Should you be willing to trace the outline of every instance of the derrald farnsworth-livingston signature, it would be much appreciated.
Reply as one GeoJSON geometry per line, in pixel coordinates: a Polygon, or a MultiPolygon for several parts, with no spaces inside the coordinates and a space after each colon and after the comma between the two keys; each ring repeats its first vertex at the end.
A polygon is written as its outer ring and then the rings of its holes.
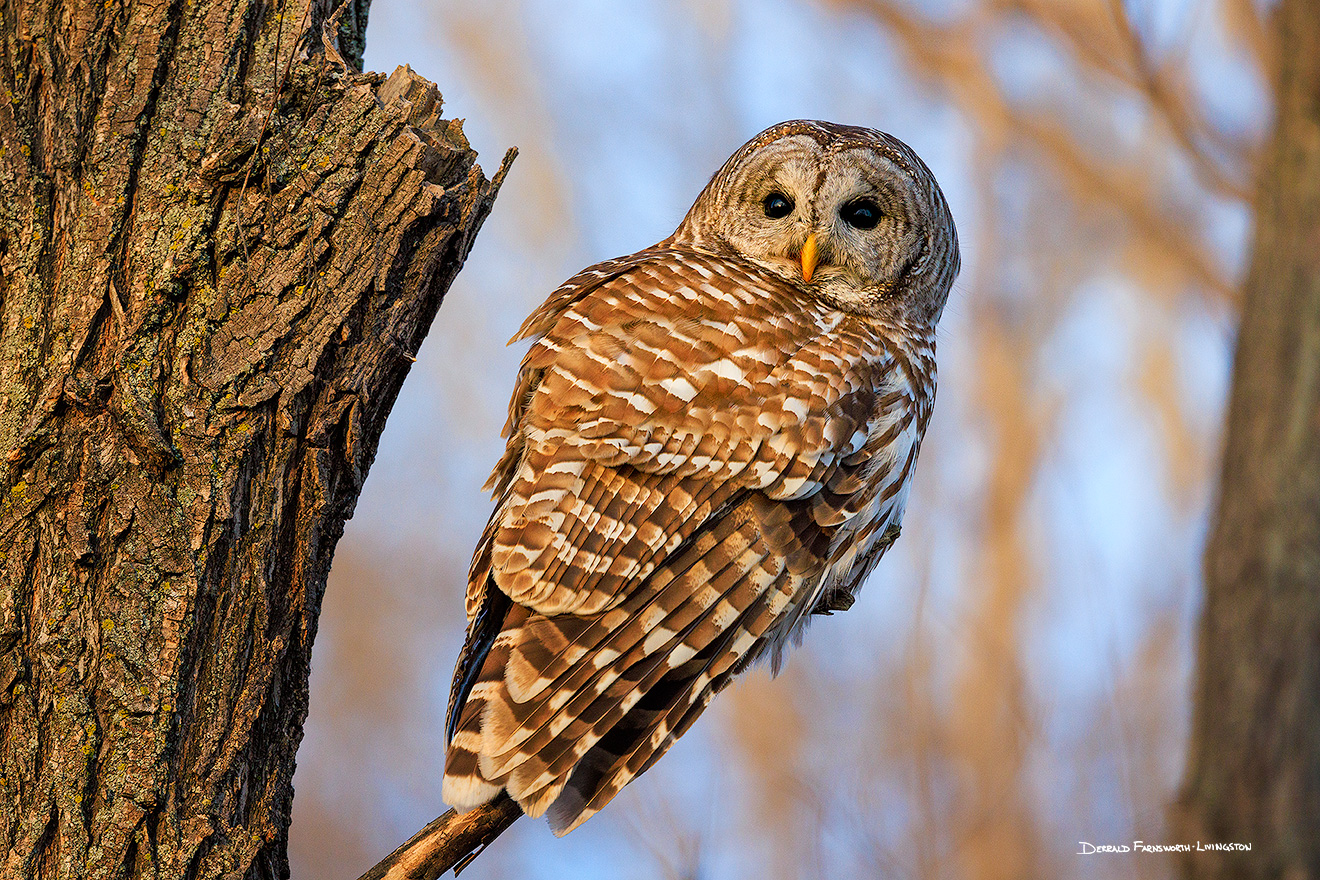
{"type": "Polygon", "coordinates": [[[1079,840],[1080,850],[1077,854],[1084,855],[1103,853],[1118,853],[1141,852],[1153,853],[1176,852],[1251,851],[1252,843],[1203,843],[1198,841],[1194,844],[1151,844],[1136,839],[1131,846],[1124,844],[1094,844],[1079,840]]]}

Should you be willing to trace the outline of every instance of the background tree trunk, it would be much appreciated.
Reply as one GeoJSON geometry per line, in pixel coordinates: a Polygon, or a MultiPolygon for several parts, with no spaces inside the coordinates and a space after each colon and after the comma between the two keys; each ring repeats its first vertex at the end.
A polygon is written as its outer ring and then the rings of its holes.
{"type": "Polygon", "coordinates": [[[1320,878],[1320,14],[1308,0],[1284,0],[1275,11],[1281,62],[1275,129],[1264,163],[1256,209],[1255,246],[1247,281],[1233,377],[1219,509],[1205,559],[1206,601],[1202,619],[1189,766],[1172,824],[1180,842],[1251,842],[1251,854],[1194,853],[1182,863],[1185,878],[1253,877],[1320,878]]]}
{"type": "Polygon", "coordinates": [[[388,78],[358,74],[368,3],[350,0],[326,29],[332,6],[323,2],[0,1],[0,837],[4,878],[284,877],[294,761],[307,708],[309,656],[330,559],[372,460],[383,424],[413,357],[496,194],[504,170],[487,182],[457,123],[442,119],[436,88],[403,68],[388,78]]]}

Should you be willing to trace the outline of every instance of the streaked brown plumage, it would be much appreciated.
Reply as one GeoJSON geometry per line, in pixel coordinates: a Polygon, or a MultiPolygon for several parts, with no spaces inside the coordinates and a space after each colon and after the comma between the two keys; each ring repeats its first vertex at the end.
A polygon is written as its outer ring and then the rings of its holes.
{"type": "Polygon", "coordinates": [[[564,284],[527,320],[517,338],[533,338],[511,401],[507,450],[490,478],[498,502],[473,559],[467,598],[469,628],[450,699],[444,797],[462,811],[506,790],[530,816],[548,812],[555,833],[566,833],[594,813],[669,748],[733,676],[767,651],[776,667],[811,613],[846,608],[872,567],[897,535],[914,464],[935,396],[934,329],[959,266],[956,236],[949,210],[930,172],[906,146],[879,131],[797,120],[772,127],[743,146],[714,176],[674,235],[652,248],[587,269],[564,284]]]}

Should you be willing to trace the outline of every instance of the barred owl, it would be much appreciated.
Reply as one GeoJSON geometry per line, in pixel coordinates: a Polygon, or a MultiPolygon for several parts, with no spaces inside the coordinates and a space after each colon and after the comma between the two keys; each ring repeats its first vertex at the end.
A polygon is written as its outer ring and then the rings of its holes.
{"type": "Polygon", "coordinates": [[[960,264],[954,223],[933,174],[905,143],[879,131],[810,120],[775,125],[741,147],[712,178],[675,232],[656,246],[588,268],[557,289],[514,337],[535,340],[522,364],[506,424],[507,447],[488,484],[498,501],[471,563],[466,603],[469,627],[452,686],[443,797],[462,812],[507,791],[528,816],[547,815],[556,835],[576,828],[662,755],[737,673],[764,656],[777,668],[811,614],[844,609],[898,532],[918,451],[932,408],[935,390],[934,331],[960,264]]]}

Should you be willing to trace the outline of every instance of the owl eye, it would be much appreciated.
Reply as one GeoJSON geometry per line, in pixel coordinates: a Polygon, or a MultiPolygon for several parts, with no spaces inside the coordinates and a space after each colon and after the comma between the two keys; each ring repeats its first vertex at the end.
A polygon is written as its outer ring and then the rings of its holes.
{"type": "Polygon", "coordinates": [[[765,216],[771,219],[781,219],[791,214],[794,208],[794,202],[780,192],[772,192],[763,199],[763,207],[765,216]]]}
{"type": "Polygon", "coordinates": [[[882,213],[879,208],[874,202],[867,199],[860,199],[846,204],[840,209],[840,215],[845,222],[856,229],[870,229],[876,226],[882,213]]]}

